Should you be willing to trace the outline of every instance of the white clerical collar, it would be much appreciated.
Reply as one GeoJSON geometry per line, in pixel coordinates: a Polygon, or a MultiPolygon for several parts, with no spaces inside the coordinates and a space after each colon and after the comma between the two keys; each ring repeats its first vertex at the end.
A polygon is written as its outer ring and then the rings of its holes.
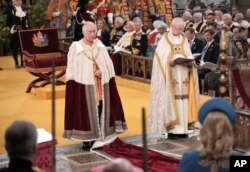
{"type": "MultiPolygon", "coordinates": [[[[84,47],[82,43],[80,42],[83,40],[80,40],[76,42],[76,52],[77,54],[83,52],[84,51],[84,47]]],[[[99,48],[101,48],[105,47],[103,43],[98,39],[95,39],[93,45],[95,45],[99,48]]]]}

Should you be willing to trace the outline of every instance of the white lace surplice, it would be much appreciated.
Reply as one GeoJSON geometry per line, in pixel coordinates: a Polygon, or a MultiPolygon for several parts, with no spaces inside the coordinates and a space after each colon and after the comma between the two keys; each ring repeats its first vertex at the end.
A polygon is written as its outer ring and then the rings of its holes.
{"type": "MultiPolygon", "coordinates": [[[[174,109],[174,102],[172,101],[170,92],[172,88],[170,84],[172,81],[174,95],[177,96],[188,95],[188,86],[187,82],[189,77],[189,68],[179,65],[174,66],[176,67],[169,68],[168,61],[167,57],[174,58],[169,56],[171,48],[166,40],[164,35],[160,41],[156,50],[157,54],[158,54],[165,74],[166,80],[164,80],[159,63],[155,55],[153,63],[153,68],[151,82],[151,88],[149,116],[148,120],[150,128],[152,134],[162,134],[168,132],[166,124],[168,124],[175,121],[177,116],[174,109]],[[172,74],[172,80],[169,74],[170,70],[172,74]]],[[[176,106],[178,110],[179,116],[179,122],[171,132],[176,134],[180,134],[187,133],[188,115],[188,99],[176,99],[176,106]]],[[[189,45],[187,39],[186,39],[184,43],[185,55],[186,53],[188,58],[192,56],[189,45]]],[[[170,35],[169,40],[173,43],[180,44],[183,38],[182,36],[176,37],[170,35]]],[[[196,83],[198,83],[197,78],[197,72],[195,68],[191,68],[191,69],[195,75],[196,83]]],[[[198,84],[196,84],[195,91],[198,99],[199,90],[198,92],[198,84]]],[[[177,54],[174,56],[181,56],[183,55],[177,54]]]]}

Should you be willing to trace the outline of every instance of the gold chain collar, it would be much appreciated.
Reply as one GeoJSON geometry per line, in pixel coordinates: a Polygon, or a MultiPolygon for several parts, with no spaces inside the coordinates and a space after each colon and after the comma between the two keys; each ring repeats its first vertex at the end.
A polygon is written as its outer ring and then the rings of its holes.
{"type": "Polygon", "coordinates": [[[95,43],[94,42],[92,46],[91,46],[87,44],[83,41],[81,41],[84,48],[83,55],[84,53],[84,57],[85,55],[89,60],[94,61],[98,58],[99,53],[99,49],[95,43]]]}

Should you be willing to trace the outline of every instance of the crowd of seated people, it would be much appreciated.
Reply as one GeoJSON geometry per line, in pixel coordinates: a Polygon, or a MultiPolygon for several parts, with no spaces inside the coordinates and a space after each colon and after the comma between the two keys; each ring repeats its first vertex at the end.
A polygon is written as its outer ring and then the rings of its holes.
{"type": "MultiPolygon", "coordinates": [[[[200,67],[200,61],[214,63],[220,65],[219,52],[219,46],[222,29],[227,27],[233,36],[233,37],[230,41],[231,52],[228,54],[236,59],[244,59],[248,57],[247,54],[250,54],[249,47],[250,33],[250,25],[249,23],[250,9],[246,10],[246,16],[238,10],[237,6],[233,6],[230,11],[223,9],[212,10],[211,6],[207,6],[207,8],[200,12],[194,12],[187,8],[182,14],[175,11],[175,16],[182,17],[185,22],[185,34],[190,44],[191,50],[193,54],[199,53],[203,54],[194,60],[196,61],[199,78],[200,92],[207,95],[210,90],[214,91],[216,96],[218,95],[218,90],[216,89],[219,83],[219,69],[212,71],[206,68],[200,67]]],[[[111,14],[107,14],[107,16],[99,16],[95,13],[93,18],[97,24],[98,28],[97,37],[107,46],[114,64],[116,74],[121,76],[122,70],[122,57],[119,51],[122,50],[129,52],[133,55],[137,55],[150,58],[154,58],[154,53],[159,41],[162,37],[169,29],[165,21],[158,17],[157,13],[153,13],[149,10],[148,18],[142,18],[140,13],[135,12],[133,16],[128,20],[127,16],[123,16],[122,14],[113,16],[114,20],[110,19],[111,14]],[[114,49],[118,47],[118,51],[114,49]]]]}
{"type": "MultiPolygon", "coordinates": [[[[219,52],[219,46],[222,29],[227,27],[233,36],[230,42],[232,49],[230,55],[237,59],[242,59],[247,58],[247,54],[249,46],[247,39],[250,40],[249,25],[248,16],[244,17],[243,13],[240,13],[236,6],[230,11],[218,10],[214,11],[210,8],[209,8],[203,12],[196,12],[192,14],[192,11],[187,10],[183,12],[182,17],[186,24],[185,29],[185,34],[190,44],[191,50],[193,54],[199,53],[203,54],[200,57],[196,58],[197,69],[199,74],[200,84],[200,92],[207,94],[208,90],[219,91],[214,88],[210,88],[204,80],[209,80],[215,83],[211,85],[216,85],[218,82],[218,74],[213,75],[214,71],[200,67],[200,61],[214,63],[220,65],[219,52]],[[235,7],[238,12],[236,13],[235,7]]],[[[161,20],[154,15],[149,17],[146,21],[136,17],[131,19],[130,21],[125,21],[122,16],[115,17],[114,29],[110,30],[110,39],[112,51],[110,52],[114,52],[114,45],[119,46],[131,52],[131,54],[138,55],[150,58],[154,58],[154,51],[163,34],[168,31],[168,27],[165,21],[161,20]],[[132,31],[126,26],[130,25],[135,29],[132,31]],[[125,33],[129,31],[129,34],[125,33]]],[[[121,71],[121,63],[116,63],[114,58],[113,60],[116,69],[117,66],[121,71]]],[[[245,13],[249,14],[250,9],[245,13]]]]}
{"type": "MultiPolygon", "coordinates": [[[[136,11],[128,18],[127,13],[119,13],[119,15],[115,12],[111,10],[110,13],[100,15],[100,9],[104,10],[108,4],[103,4],[99,10],[100,4],[90,4],[93,2],[79,0],[75,10],[73,10],[63,4],[59,12],[52,9],[52,12],[48,11],[56,4],[49,4],[47,13],[47,17],[51,17],[50,23],[53,23],[53,19],[64,14],[62,10],[71,10],[71,14],[70,17],[74,17],[76,21],[75,32],[74,34],[77,35],[75,40],[78,40],[82,35],[77,34],[77,30],[87,21],[92,21],[96,23],[98,28],[97,36],[109,50],[115,69],[117,75],[121,75],[121,67],[122,56],[114,49],[117,47],[125,50],[133,55],[143,56],[150,58],[154,58],[154,52],[160,39],[161,39],[165,32],[168,32],[168,27],[166,23],[162,18],[158,17],[157,13],[150,10],[148,10],[148,15],[142,16],[142,11],[136,11]]],[[[189,41],[192,53],[202,53],[202,55],[196,59],[197,69],[199,74],[200,84],[200,92],[206,94],[208,90],[204,90],[203,82],[205,78],[210,78],[211,70],[199,67],[200,61],[220,64],[219,53],[219,45],[222,28],[229,28],[229,32],[233,33],[233,39],[229,40],[232,48],[230,55],[237,59],[246,59],[250,53],[249,49],[250,35],[250,9],[247,9],[245,13],[240,11],[237,6],[233,6],[229,12],[224,9],[220,10],[219,9],[213,10],[209,5],[207,8],[200,12],[194,12],[187,8],[182,14],[175,11],[175,16],[182,17],[185,23],[185,35],[189,41]],[[209,72],[210,76],[206,76],[209,72]]],[[[208,89],[215,89],[206,87],[208,89]]]]}

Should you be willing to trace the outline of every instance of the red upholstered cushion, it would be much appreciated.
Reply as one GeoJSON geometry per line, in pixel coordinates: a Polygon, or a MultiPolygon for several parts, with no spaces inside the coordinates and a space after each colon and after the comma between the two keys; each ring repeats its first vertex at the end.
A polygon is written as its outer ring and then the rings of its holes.
{"type": "MultiPolygon", "coordinates": [[[[52,60],[54,59],[38,59],[40,60],[36,60],[35,63],[36,66],[34,66],[34,62],[32,61],[28,61],[24,64],[28,67],[35,68],[48,68],[52,66],[52,60]]],[[[66,66],[67,64],[67,60],[63,58],[54,58],[55,62],[55,67],[66,66]]]]}

